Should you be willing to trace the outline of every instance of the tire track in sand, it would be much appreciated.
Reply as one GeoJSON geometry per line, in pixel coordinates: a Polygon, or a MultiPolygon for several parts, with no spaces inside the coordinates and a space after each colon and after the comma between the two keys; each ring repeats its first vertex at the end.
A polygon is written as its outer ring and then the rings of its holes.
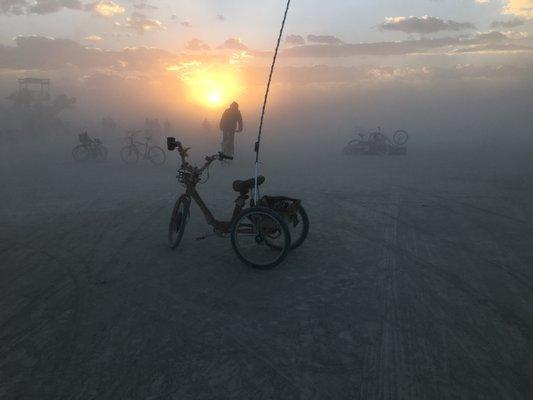
{"type": "MultiPolygon", "coordinates": [[[[360,390],[360,399],[395,399],[412,398],[411,385],[405,384],[410,381],[411,369],[407,362],[404,345],[405,341],[402,331],[402,322],[400,316],[400,305],[399,301],[400,277],[397,254],[389,248],[383,248],[382,258],[378,264],[376,290],[377,298],[380,303],[379,307],[382,311],[381,325],[381,336],[378,343],[368,347],[364,360],[363,374],[360,390]]],[[[376,213],[376,218],[385,224],[383,239],[386,243],[396,244],[398,239],[398,225],[396,219],[384,219],[382,215],[376,213]]],[[[393,189],[388,203],[386,207],[388,214],[399,215],[400,199],[399,192],[393,189]]]]}

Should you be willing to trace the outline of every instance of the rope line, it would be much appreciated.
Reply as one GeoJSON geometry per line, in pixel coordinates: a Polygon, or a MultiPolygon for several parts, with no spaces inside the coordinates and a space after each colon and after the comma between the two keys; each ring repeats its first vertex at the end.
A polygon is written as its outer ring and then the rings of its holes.
{"type": "Polygon", "coordinates": [[[256,162],[258,161],[259,153],[259,148],[261,139],[265,113],[271,84],[276,62],[283,33],[287,18],[288,13],[290,6],[291,0],[288,0],[279,34],[271,68],[266,89],[262,110],[259,128],[258,138],[255,150],[256,150],[256,162]]]}
{"type": "Polygon", "coordinates": [[[255,144],[256,159],[255,166],[255,183],[254,200],[257,205],[258,189],[258,169],[259,157],[260,145],[265,113],[273,75],[276,63],[280,45],[288,14],[290,7],[291,0],[287,0],[287,3],[283,19],[278,38],[268,79],[261,115],[258,136],[257,140],[255,144]]]}

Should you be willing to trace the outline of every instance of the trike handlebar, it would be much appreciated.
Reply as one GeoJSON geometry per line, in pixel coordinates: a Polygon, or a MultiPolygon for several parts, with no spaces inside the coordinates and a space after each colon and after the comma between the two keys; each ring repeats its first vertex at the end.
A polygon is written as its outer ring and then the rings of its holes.
{"type": "Polygon", "coordinates": [[[221,161],[226,160],[233,160],[233,157],[227,156],[221,152],[217,154],[212,156],[207,156],[205,159],[206,161],[204,165],[199,171],[201,173],[207,169],[210,165],[213,162],[217,160],[221,161]]]}
{"type": "Polygon", "coordinates": [[[203,167],[199,169],[189,164],[186,159],[188,156],[188,152],[189,148],[184,148],[181,143],[173,137],[167,137],[167,147],[169,151],[173,151],[177,148],[179,153],[182,160],[182,168],[188,169],[192,172],[202,173],[204,171],[209,167],[211,163],[217,160],[221,161],[226,160],[233,160],[233,157],[225,155],[221,152],[217,153],[216,155],[208,156],[205,159],[206,161],[203,167]]]}

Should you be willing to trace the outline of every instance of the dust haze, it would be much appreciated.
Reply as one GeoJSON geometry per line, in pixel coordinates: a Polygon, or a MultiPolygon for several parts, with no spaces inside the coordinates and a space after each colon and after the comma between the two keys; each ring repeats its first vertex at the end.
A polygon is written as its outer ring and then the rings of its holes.
{"type": "MultiPolygon", "coordinates": [[[[443,151],[446,146],[475,150],[504,148],[510,151],[530,151],[532,143],[532,117],[533,79],[528,77],[522,80],[511,79],[492,82],[485,78],[474,81],[451,79],[433,82],[374,82],[352,86],[337,85],[326,92],[308,85],[288,86],[282,83],[274,87],[267,114],[265,129],[265,162],[279,163],[322,154],[333,156],[359,131],[372,131],[380,127],[391,133],[398,129],[406,129],[414,137],[408,147],[424,146],[454,158],[453,152],[443,151]]],[[[161,146],[166,136],[174,136],[194,147],[194,152],[201,155],[217,151],[221,141],[218,123],[222,109],[208,110],[179,98],[180,91],[163,96],[137,82],[109,82],[109,77],[91,87],[92,81],[81,87],[67,85],[59,78],[51,81],[49,101],[25,105],[20,97],[15,76],[2,80],[1,126],[4,170],[15,173],[11,163],[33,163],[38,161],[63,162],[67,160],[80,132],[84,131],[103,140],[109,146],[120,147],[128,130],[146,130],[146,119],[157,120],[161,128],[155,133],[161,146]],[[205,118],[211,126],[207,131],[202,125],[205,118]],[[163,130],[165,122],[170,125],[170,130],[163,130]]],[[[251,158],[257,133],[261,103],[258,96],[240,105],[246,120],[246,130],[237,140],[241,158],[251,158]]]]}
{"type": "MultiPolygon", "coordinates": [[[[230,221],[236,197],[232,182],[253,177],[259,119],[271,54],[247,37],[193,39],[197,21],[176,10],[169,16],[159,2],[120,3],[35,2],[0,2],[0,19],[51,18],[59,12],[73,13],[100,26],[115,21],[111,33],[68,39],[17,31],[15,22],[0,27],[18,37],[0,42],[0,399],[525,399],[532,391],[533,307],[533,62],[529,31],[531,16],[520,2],[509,1],[503,12],[491,2],[466,4],[497,13],[490,21],[428,17],[392,17],[392,11],[369,28],[369,35],[391,35],[368,44],[317,32],[306,35],[299,19],[287,37],[273,79],[263,130],[259,173],[267,177],[260,194],[300,199],[311,221],[306,242],[270,272],[252,269],[239,261],[229,240],[213,233],[197,205],[192,205],[182,241],[174,252],[166,241],[175,202],[185,190],[176,178],[180,163],[177,151],[168,151],[166,137],[174,137],[189,149],[191,163],[197,165],[221,150],[220,116],[233,100],[239,102],[245,130],[235,135],[235,159],[230,163],[214,162],[197,188],[216,218],[230,221]],[[158,166],[142,153],[136,163],[128,164],[121,153],[135,129],[134,140],[163,148],[165,161],[158,166]],[[82,132],[101,141],[108,155],[80,161],[76,151],[82,132]],[[153,36],[180,30],[183,50],[155,48],[153,36]],[[203,92],[203,74],[223,77],[222,93],[203,92]],[[378,129],[387,139],[386,148],[360,141],[378,129]],[[406,130],[409,140],[399,147],[392,142],[396,130],[406,130]],[[83,40],[104,44],[116,39],[106,50],[78,43],[83,40]],[[481,31],[489,24],[500,31],[481,31]]],[[[206,29],[227,29],[233,9],[207,16],[206,29]]]]}

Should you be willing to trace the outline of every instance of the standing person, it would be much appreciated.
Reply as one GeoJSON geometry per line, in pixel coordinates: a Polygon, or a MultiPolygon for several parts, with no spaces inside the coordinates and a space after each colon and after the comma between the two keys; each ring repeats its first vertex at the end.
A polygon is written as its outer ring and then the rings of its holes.
{"type": "Polygon", "coordinates": [[[211,124],[207,118],[206,117],[203,121],[201,126],[202,126],[203,133],[207,136],[211,134],[212,129],[211,124]]]}
{"type": "Polygon", "coordinates": [[[235,132],[243,132],[243,122],[241,113],[239,110],[239,106],[237,102],[233,102],[228,109],[225,110],[220,121],[220,128],[223,133],[222,148],[222,153],[228,156],[234,157],[234,142],[235,132]]]}

